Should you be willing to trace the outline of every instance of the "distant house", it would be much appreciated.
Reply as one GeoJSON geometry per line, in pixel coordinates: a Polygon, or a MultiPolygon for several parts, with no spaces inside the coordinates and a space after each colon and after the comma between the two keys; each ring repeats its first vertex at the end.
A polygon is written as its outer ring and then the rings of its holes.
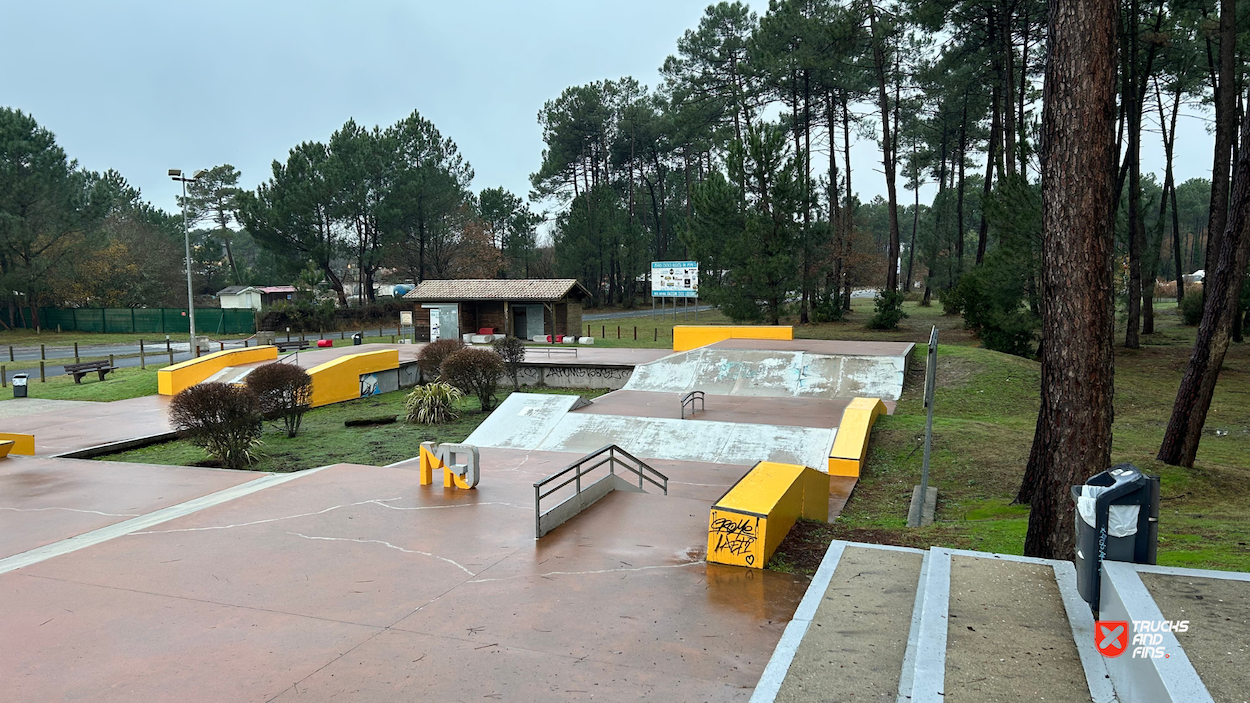
{"type": "Polygon", "coordinates": [[[259,311],[279,301],[290,301],[296,298],[296,290],[294,286],[230,286],[221,290],[217,294],[221,308],[248,309],[259,311]]]}
{"type": "Polygon", "coordinates": [[[459,280],[425,280],[403,296],[404,300],[415,302],[414,325],[420,338],[429,334],[432,310],[439,310],[440,338],[459,338],[466,334],[475,334],[484,328],[492,328],[495,333],[531,339],[541,335],[579,335],[582,328],[582,304],[591,294],[575,279],[463,279],[459,280]]]}

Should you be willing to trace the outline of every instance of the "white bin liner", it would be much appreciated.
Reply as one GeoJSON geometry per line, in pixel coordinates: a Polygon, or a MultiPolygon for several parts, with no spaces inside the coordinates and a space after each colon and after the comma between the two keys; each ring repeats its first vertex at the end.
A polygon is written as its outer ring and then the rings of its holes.
{"type": "MultiPolygon", "coordinates": [[[[1137,533],[1140,505],[1110,505],[1109,509],[1108,530],[1110,536],[1119,538],[1133,535],[1137,533]]],[[[1096,527],[1096,509],[1097,497],[1110,487],[1085,485],[1081,487],[1081,494],[1077,501],[1077,507],[1081,518],[1091,527],[1096,527]]]]}

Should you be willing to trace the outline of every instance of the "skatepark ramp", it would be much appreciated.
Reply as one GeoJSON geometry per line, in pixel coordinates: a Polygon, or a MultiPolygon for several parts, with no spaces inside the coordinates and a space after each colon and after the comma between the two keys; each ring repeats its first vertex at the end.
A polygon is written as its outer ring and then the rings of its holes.
{"type": "Polygon", "coordinates": [[[608,445],[583,457],[560,471],[533,484],[535,501],[535,538],[539,539],[613,491],[646,492],[644,484],[649,483],[668,495],[668,478],[645,463],[615,445],[608,445]],[[542,509],[542,499],[567,494],[563,500],[546,511],[542,509]],[[590,476],[597,472],[600,476],[592,481],[590,476]],[[607,474],[600,472],[606,466],[607,474]]]}
{"type": "Polygon", "coordinates": [[[775,397],[844,398],[863,396],[892,400],[900,398],[906,367],[906,353],[887,355],[827,354],[804,350],[727,348],[718,345],[677,353],[649,363],[638,365],[623,389],[628,390],[682,393],[697,389],[715,395],[775,397]]]}
{"type": "Polygon", "coordinates": [[[824,522],[828,520],[830,484],[828,476],[821,471],[798,465],[769,462],[759,462],[712,505],[709,517],[707,561],[711,562],[762,569],[798,519],[802,518],[824,522]]]}
{"type": "Polygon", "coordinates": [[[511,393],[464,442],[481,447],[567,452],[581,454],[592,452],[608,444],[624,445],[634,455],[646,458],[742,465],[749,466],[764,460],[818,467],[826,466],[836,433],[835,429],[764,424],[679,419],[571,412],[589,402],[577,396],[511,393]]]}

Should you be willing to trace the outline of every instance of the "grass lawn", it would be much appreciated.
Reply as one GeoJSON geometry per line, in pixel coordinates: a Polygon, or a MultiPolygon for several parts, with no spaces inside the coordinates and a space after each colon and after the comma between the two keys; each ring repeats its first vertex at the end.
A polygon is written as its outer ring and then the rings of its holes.
{"type": "MultiPolygon", "coordinates": [[[[941,332],[930,483],[939,489],[937,520],[931,528],[909,529],[904,525],[912,487],[919,482],[923,453],[924,414],[922,404],[924,349],[917,348],[897,414],[881,418],[874,431],[867,466],[843,514],[834,524],[801,523],[777,552],[771,567],[811,573],[832,538],[920,547],[941,546],[1021,554],[1029,507],[1010,504],[1022,477],[1033,436],[1039,399],[1039,363],[978,348],[956,318],[943,318],[939,307],[920,309],[911,304],[898,338],[925,341],[929,324],[938,324],[941,332]]],[[[1250,571],[1250,381],[1250,344],[1232,344],[1222,371],[1194,470],[1167,466],[1155,460],[1196,329],[1181,326],[1173,304],[1162,304],[1156,314],[1156,334],[1144,336],[1141,350],[1116,349],[1115,415],[1112,462],[1131,462],[1146,472],[1162,476],[1162,502],[1158,562],[1163,565],[1250,571]]],[[[795,331],[803,336],[884,338],[840,324],[795,331]]]]}
{"type": "MultiPolygon", "coordinates": [[[[28,397],[60,400],[113,401],[157,394],[157,365],[149,365],[149,369],[127,368],[119,369],[108,374],[103,382],[94,374],[83,377],[81,384],[75,384],[70,375],[47,376],[47,382],[40,383],[37,372],[28,379],[28,397]]],[[[11,390],[6,389],[0,395],[0,401],[12,399],[11,390]]]]}
{"type": "MultiPolygon", "coordinates": [[[[392,417],[404,414],[403,400],[409,391],[403,390],[333,405],[308,411],[297,438],[288,438],[279,423],[266,423],[260,460],[250,468],[260,471],[289,472],[338,463],[352,463],[381,466],[418,456],[421,441],[461,442],[488,416],[481,411],[476,397],[461,399],[459,406],[463,414],[459,420],[441,425],[412,425],[401,422],[387,425],[345,427],[344,421],[354,419],[392,417]]],[[[207,464],[210,460],[203,450],[185,441],[179,440],[102,457],[101,460],[189,466],[207,464]]],[[[547,389],[525,391],[581,395],[594,398],[605,393],[600,390],[547,389]]],[[[499,401],[506,397],[511,391],[501,391],[499,401]]]]}

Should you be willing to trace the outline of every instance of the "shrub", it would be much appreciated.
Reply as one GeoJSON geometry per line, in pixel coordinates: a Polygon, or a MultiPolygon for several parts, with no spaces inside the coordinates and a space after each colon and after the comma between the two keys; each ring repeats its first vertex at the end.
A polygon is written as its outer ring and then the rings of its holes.
{"type": "Polygon", "coordinates": [[[817,295],[813,305],[810,317],[811,321],[815,323],[834,322],[843,320],[845,311],[841,304],[841,297],[837,291],[825,291],[817,295]]]}
{"type": "Polygon", "coordinates": [[[417,387],[405,397],[406,423],[439,424],[459,419],[460,414],[455,408],[455,402],[464,396],[458,388],[446,382],[436,382],[417,387]]]}
{"type": "Polygon", "coordinates": [[[492,347],[495,353],[499,355],[512,382],[514,390],[519,390],[519,371],[521,363],[525,361],[526,347],[523,341],[515,337],[504,336],[494,341],[492,347]]]}
{"type": "Polygon", "coordinates": [[[440,369],[442,379],[466,393],[477,395],[483,411],[492,409],[499,378],[504,372],[504,364],[499,355],[492,351],[479,348],[464,348],[448,356],[443,362],[440,369]]]}
{"type": "Polygon", "coordinates": [[[463,343],[458,339],[441,339],[423,346],[418,356],[418,364],[424,377],[431,380],[438,378],[443,361],[453,353],[465,348],[463,343]]]}
{"type": "Polygon", "coordinates": [[[1025,282],[1010,265],[1010,258],[995,250],[985,259],[985,264],[964,274],[959,281],[954,298],[959,300],[966,328],[974,331],[987,349],[1029,358],[1035,353],[1040,318],[1026,303],[1025,282]]]}
{"type": "Polygon", "coordinates": [[[227,468],[243,468],[255,460],[254,451],[259,446],[262,429],[262,416],[256,395],[247,388],[221,383],[203,383],[184,390],[175,396],[170,403],[170,419],[176,430],[195,445],[203,448],[227,468]]]}
{"type": "Polygon", "coordinates": [[[908,317],[901,309],[905,298],[904,294],[898,291],[882,290],[875,296],[874,315],[867,321],[867,328],[878,330],[895,330],[900,320],[908,317]]]}
{"type": "Polygon", "coordinates": [[[1201,321],[1205,296],[1201,290],[1197,291],[1189,290],[1186,294],[1179,306],[1184,324],[1190,326],[1197,326],[1201,321]]]}
{"type": "Polygon", "coordinates": [[[256,395],[262,416],[270,420],[283,419],[288,437],[295,437],[301,424],[303,416],[310,406],[312,390],[312,378],[303,368],[291,364],[278,362],[260,366],[246,376],[246,387],[256,395]]]}

